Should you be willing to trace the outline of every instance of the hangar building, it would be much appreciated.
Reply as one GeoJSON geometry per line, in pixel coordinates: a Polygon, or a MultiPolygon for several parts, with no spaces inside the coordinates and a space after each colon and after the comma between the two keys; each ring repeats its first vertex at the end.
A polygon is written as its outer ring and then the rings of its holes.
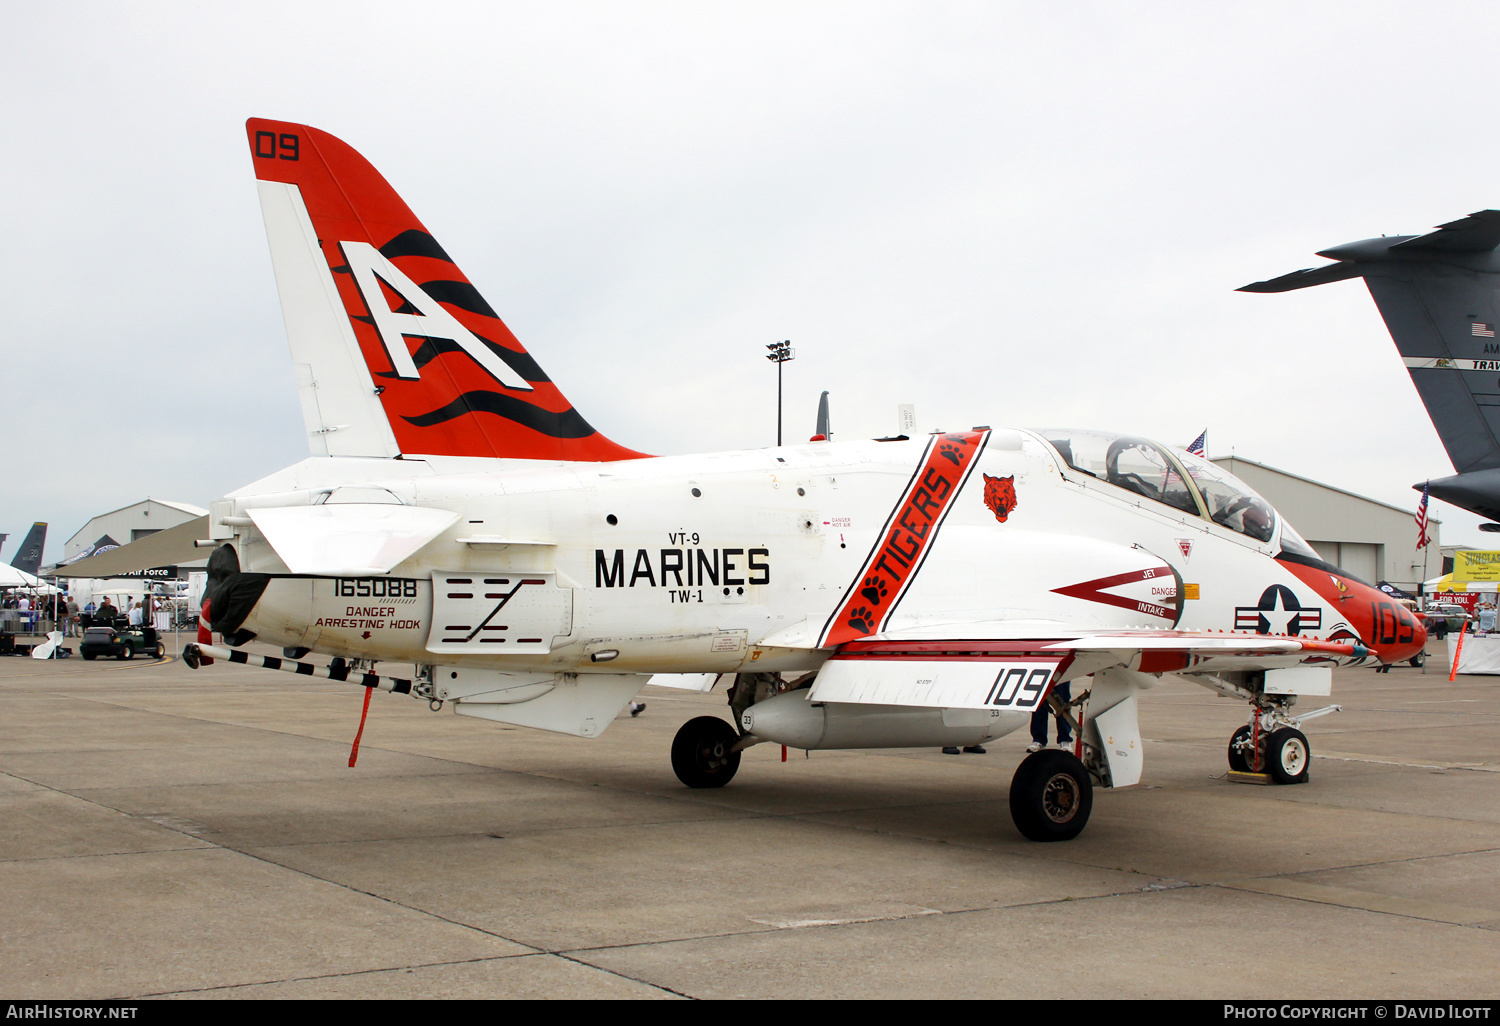
{"type": "Polygon", "coordinates": [[[1417,547],[1416,510],[1393,506],[1247,459],[1233,456],[1211,460],[1259,492],[1287,519],[1323,559],[1370,583],[1387,582],[1413,595],[1418,594],[1420,582],[1438,575],[1444,563],[1439,539],[1440,521],[1429,518],[1429,543],[1425,552],[1417,547]]]}
{"type": "Polygon", "coordinates": [[[64,559],[70,558],[94,546],[107,536],[114,544],[123,545],[149,535],[207,515],[207,510],[184,503],[149,498],[129,506],[94,517],[65,543],[64,559]]]}

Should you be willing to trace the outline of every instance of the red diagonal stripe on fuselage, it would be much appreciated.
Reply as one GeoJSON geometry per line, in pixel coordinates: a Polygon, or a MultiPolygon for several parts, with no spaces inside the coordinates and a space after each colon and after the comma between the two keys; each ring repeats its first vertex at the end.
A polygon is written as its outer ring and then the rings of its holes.
{"type": "Polygon", "coordinates": [[[917,573],[955,497],[969,477],[987,441],[989,429],[933,435],[913,477],[888,518],[873,547],[823,631],[819,647],[835,646],[881,631],[917,573]]]}

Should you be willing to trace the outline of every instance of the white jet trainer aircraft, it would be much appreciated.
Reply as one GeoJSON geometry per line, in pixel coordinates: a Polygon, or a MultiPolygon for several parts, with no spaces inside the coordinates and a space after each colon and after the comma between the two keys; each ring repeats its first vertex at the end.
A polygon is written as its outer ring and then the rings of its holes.
{"type": "Polygon", "coordinates": [[[1038,841],[1075,837],[1089,817],[1093,787],[1136,784],[1143,767],[1136,698],[1168,672],[1250,703],[1251,715],[1229,743],[1230,766],[1292,784],[1307,779],[1308,743],[1292,710],[1297,697],[1329,695],[1332,665],[1414,658],[1426,642],[1422,625],[1391,599],[1326,562],[1251,489],[1209,462],[1139,437],[1078,430],[970,429],[894,438],[652,458],[607,440],[580,416],[378,171],[343,141],[304,125],[252,119],[246,125],[312,456],[214,503],[208,525],[213,551],[202,632],[187,661],[224,659],[399,691],[472,717],[596,737],[647,681],[707,690],[727,674],[735,725],[713,716],[689,720],[673,741],[672,767],[688,787],[722,787],[735,775],[743,749],[765,741],[807,749],[974,746],[1016,730],[1044,703],[1083,727],[1073,751],[1040,750],[1020,764],[1009,804],[1020,832],[1038,841]],[[1055,685],[1092,676],[1086,700],[1058,701],[1055,685]],[[377,660],[416,664],[411,681],[371,673],[377,660]],[[238,651],[251,638],[287,649],[285,660],[238,651]],[[338,657],[326,668],[297,661],[311,651],[338,657]]]}

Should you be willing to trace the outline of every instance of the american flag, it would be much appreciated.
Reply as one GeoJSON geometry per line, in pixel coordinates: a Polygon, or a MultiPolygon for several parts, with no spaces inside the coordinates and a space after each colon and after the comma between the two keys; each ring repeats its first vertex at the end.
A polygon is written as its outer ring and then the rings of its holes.
{"type": "Polygon", "coordinates": [[[1185,449],[1188,453],[1202,458],[1206,458],[1206,429],[1185,449]]]}
{"type": "Polygon", "coordinates": [[[1414,519],[1419,529],[1419,535],[1416,546],[1417,549],[1424,549],[1429,545],[1428,528],[1429,489],[1428,484],[1424,483],[1422,498],[1417,512],[1414,519]]]}
{"type": "Polygon", "coordinates": [[[1494,325],[1481,322],[1471,322],[1471,332],[1473,336],[1488,337],[1492,338],[1496,336],[1494,325]]]}

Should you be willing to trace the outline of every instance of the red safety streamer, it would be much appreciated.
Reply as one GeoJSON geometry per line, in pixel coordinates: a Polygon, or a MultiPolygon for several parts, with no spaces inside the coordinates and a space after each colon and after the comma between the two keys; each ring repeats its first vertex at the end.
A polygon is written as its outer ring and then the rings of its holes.
{"type": "Polygon", "coordinates": [[[1456,645],[1452,667],[1450,674],[1449,681],[1452,682],[1456,679],[1457,670],[1468,622],[1466,619],[1461,628],[1459,639],[1456,645]]]}
{"type": "MultiPolygon", "coordinates": [[[[212,645],[212,633],[208,626],[210,616],[211,600],[206,599],[202,602],[197,633],[198,644],[212,645]]],[[[203,656],[200,660],[200,665],[211,665],[214,660],[203,656]]]]}
{"type": "Polygon", "coordinates": [[[784,764],[787,760],[788,756],[788,750],[786,745],[781,745],[781,760],[784,764]]]}
{"type": "Polygon", "coordinates": [[[359,727],[352,745],[348,766],[353,769],[356,764],[360,742],[364,728],[370,703],[371,695],[374,689],[366,687],[364,696],[362,712],[359,727]]]}

